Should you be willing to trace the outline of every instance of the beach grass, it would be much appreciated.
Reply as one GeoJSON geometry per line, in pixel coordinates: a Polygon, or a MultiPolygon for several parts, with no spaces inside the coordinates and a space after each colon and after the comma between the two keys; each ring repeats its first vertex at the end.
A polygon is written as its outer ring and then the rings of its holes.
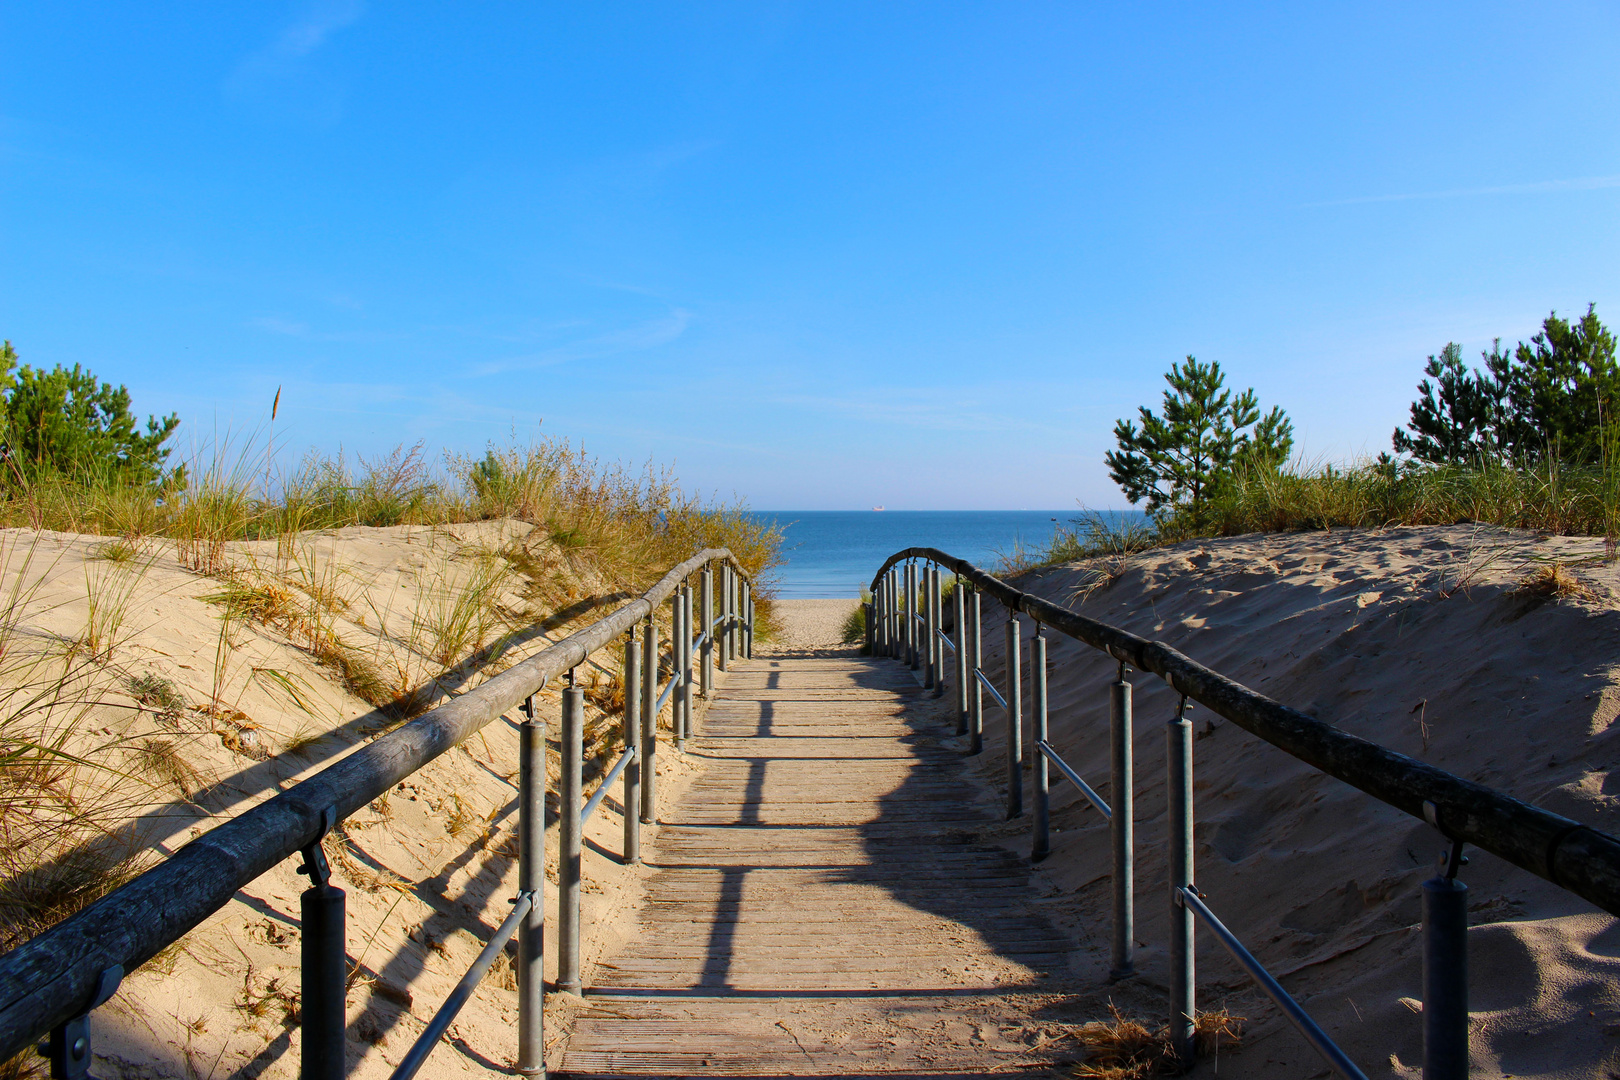
{"type": "MultiPolygon", "coordinates": [[[[603,606],[632,596],[703,547],[729,547],[753,578],[760,614],[767,619],[773,594],[767,574],[780,563],[781,528],[755,520],[742,506],[691,495],[667,471],[603,463],[564,441],[541,441],[429,466],[420,444],[367,460],[310,456],[283,474],[265,451],[226,442],[194,459],[167,485],[123,486],[101,475],[14,477],[0,489],[0,528],[0,539],[0,908],[0,950],[12,947],[129,879],[149,858],[136,844],[109,839],[157,801],[191,798],[209,779],[191,760],[191,739],[211,734],[259,759],[271,752],[256,724],[235,709],[233,696],[250,661],[241,649],[249,627],[265,627],[330,671],[332,679],[397,723],[417,715],[449,692],[444,682],[498,662],[512,635],[599,616],[603,606]],[[218,629],[199,664],[208,683],[194,706],[165,678],[119,667],[143,577],[161,559],[211,581],[200,597],[217,608],[218,629]],[[425,559],[391,627],[358,581],[314,535],[324,529],[424,525],[425,559]],[[82,630],[58,642],[38,632],[37,621],[51,612],[41,584],[58,577],[40,530],[109,537],[88,547],[79,602],[88,602],[82,630]],[[487,548],[436,527],[503,519],[538,525],[487,548]],[[105,734],[106,710],[123,710],[140,722],[105,734]],[[242,547],[238,541],[274,541],[273,551],[242,547]]],[[[258,666],[250,674],[313,720],[281,748],[297,750],[320,738],[311,688],[295,673],[258,666]]],[[[622,679],[610,671],[596,702],[605,711],[622,706],[622,679]]]]}
{"type": "Polygon", "coordinates": [[[1092,560],[1105,578],[1117,577],[1132,554],[1149,547],[1208,537],[1319,530],[1474,523],[1563,535],[1603,537],[1609,559],[1620,553],[1620,436],[1611,436],[1603,460],[1583,466],[1550,460],[1521,464],[1489,459],[1464,464],[1432,465],[1372,458],[1347,465],[1297,463],[1279,470],[1261,470],[1235,475],[1195,514],[1185,508],[1171,510],[1154,519],[1131,522],[1084,510],[1044,546],[1015,548],[1002,554],[998,572],[1011,575],[1049,566],[1092,560]]]}
{"type": "MultiPolygon", "coordinates": [[[[226,573],[225,543],[238,540],[277,539],[279,556],[290,560],[299,537],[307,532],[355,526],[442,525],[508,518],[543,526],[551,543],[571,564],[636,590],[648,586],[671,565],[705,546],[728,546],[756,582],[781,564],[781,528],[753,518],[742,504],[697,496],[682,489],[671,472],[649,464],[639,469],[600,460],[567,440],[539,439],[526,445],[493,446],[480,458],[447,453],[435,468],[420,443],[371,458],[311,454],[286,470],[264,448],[223,437],[196,453],[164,484],[130,485],[104,472],[13,477],[0,491],[0,527],[26,527],[111,537],[105,557],[114,562],[129,558],[143,539],[172,540],[179,563],[194,572],[217,577],[226,573]]],[[[773,591],[767,581],[756,583],[754,595],[767,617],[773,591]]]]}

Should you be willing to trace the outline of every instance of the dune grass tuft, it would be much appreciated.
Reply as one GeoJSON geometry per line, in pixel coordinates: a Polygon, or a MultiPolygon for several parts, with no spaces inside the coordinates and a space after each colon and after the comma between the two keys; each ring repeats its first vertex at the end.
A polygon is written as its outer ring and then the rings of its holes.
{"type": "Polygon", "coordinates": [[[863,588],[860,603],[855,606],[846,617],[841,627],[840,638],[842,643],[848,645],[865,643],[867,631],[866,605],[871,602],[871,594],[863,588]]]}
{"type": "MultiPolygon", "coordinates": [[[[1085,1023],[1072,1032],[1074,1040],[1087,1051],[1087,1059],[1076,1068],[1075,1075],[1103,1080],[1145,1080],[1150,1077],[1179,1074],[1182,1070],[1172,1051],[1167,1024],[1153,1027],[1124,1015],[1110,1004],[1111,1020],[1085,1023]]],[[[1241,1044],[1242,1017],[1234,1017],[1224,1009],[1199,1013],[1194,1027],[1195,1053],[1200,1057],[1217,1057],[1223,1051],[1236,1050],[1241,1044]]]]}

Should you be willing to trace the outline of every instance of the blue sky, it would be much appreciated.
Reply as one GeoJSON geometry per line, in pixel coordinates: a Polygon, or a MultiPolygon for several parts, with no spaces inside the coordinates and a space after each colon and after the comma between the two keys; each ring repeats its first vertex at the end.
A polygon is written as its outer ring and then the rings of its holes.
{"type": "Polygon", "coordinates": [[[140,412],[180,412],[184,447],[222,432],[263,437],[273,393],[283,387],[275,444],[371,454],[405,441],[465,452],[544,429],[612,458],[670,462],[687,485],[770,509],[1124,506],[1102,463],[1114,420],[1158,399],[1167,366],[1191,352],[1292,413],[1304,455],[1333,461],[1385,449],[1429,354],[1454,339],[1473,357],[1495,337],[1527,338],[1550,309],[1620,321],[1620,9],[1611,4],[1304,5],[854,4],[367,4],[0,4],[6,59],[0,94],[0,331],[32,365],[81,364],[131,389],[140,412]]]}

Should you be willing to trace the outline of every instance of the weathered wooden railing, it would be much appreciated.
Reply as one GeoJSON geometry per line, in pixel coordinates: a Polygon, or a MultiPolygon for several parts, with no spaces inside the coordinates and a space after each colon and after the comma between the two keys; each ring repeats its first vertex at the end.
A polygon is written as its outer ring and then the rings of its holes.
{"type": "Polygon", "coordinates": [[[1132,973],[1133,925],[1132,685],[1126,678],[1129,667],[1158,675],[1182,698],[1167,728],[1170,942],[1170,1030],[1175,1051],[1190,1063],[1195,1025],[1193,919],[1200,919],[1338,1074],[1352,1080],[1365,1076],[1217,918],[1193,883],[1193,733],[1184,705],[1195,700],[1279,749],[1434,827],[1448,843],[1435,877],[1422,883],[1424,1080],[1462,1080],[1468,1074],[1467,887],[1457,879],[1464,844],[1474,844],[1611,912],[1620,915],[1620,840],[1325,724],[1208,669],[1161,642],[1151,641],[1023,592],[966,561],[932,548],[909,548],[890,557],[874,577],[865,613],[869,646],[876,654],[896,657],[922,673],[924,684],[943,694],[946,645],[953,651],[959,735],[971,735],[970,753],[982,751],[984,690],[988,690],[1007,713],[1007,817],[1020,816],[1023,796],[1022,699],[1024,678],[1018,615],[1034,621],[1031,670],[1034,744],[1034,859],[1048,855],[1048,762],[1053,763],[1110,822],[1113,889],[1112,973],[1116,978],[1132,973]],[[1108,654],[1119,664],[1118,678],[1110,687],[1110,808],[1047,741],[1046,627],[1108,654]],[[981,668],[982,595],[1000,601],[1007,613],[1004,694],[981,668]],[[941,569],[954,573],[954,642],[941,628],[941,569]]]}
{"type": "Polygon", "coordinates": [[[515,907],[392,1076],[400,1080],[415,1075],[501,949],[517,936],[518,1073],[544,1076],[542,937],[543,926],[545,763],[544,720],[536,717],[532,699],[553,677],[569,676],[562,697],[561,738],[558,989],[580,989],[580,898],[583,825],[616,777],[623,776],[625,817],[623,862],[639,862],[639,824],[655,822],[657,718],[672,698],[675,746],[683,746],[691,727],[693,690],[710,697],[715,667],[752,654],[754,609],[751,585],[728,549],[706,549],[674,568],[639,598],[414,721],[376,740],[284,792],[214,828],[140,876],[0,958],[0,1061],[8,1060],[47,1035],[52,1077],[87,1078],[92,1059],[90,1015],[116,992],[120,980],[224,906],[236,892],[290,856],[300,855],[312,886],[301,895],[301,1069],[303,1080],[339,1080],[345,1073],[345,892],[331,885],[321,840],[335,825],[497,718],[519,707],[519,867],[515,907]],[[573,685],[575,668],[625,635],[624,750],[589,803],[582,799],[584,691],[573,685]],[[659,654],[655,610],[671,601],[672,676],[658,691],[659,654]],[[702,632],[693,636],[693,575],[698,576],[702,632]],[[716,568],[719,572],[720,612],[714,613],[716,568]]]}

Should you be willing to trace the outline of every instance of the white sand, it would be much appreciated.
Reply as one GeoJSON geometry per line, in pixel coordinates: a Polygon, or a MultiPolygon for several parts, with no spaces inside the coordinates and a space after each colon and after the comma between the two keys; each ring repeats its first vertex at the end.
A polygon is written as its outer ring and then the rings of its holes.
{"type": "MultiPolygon", "coordinates": [[[[343,689],[336,676],[278,630],[250,622],[233,623],[221,650],[221,607],[204,599],[226,583],[181,569],[172,541],[149,541],[138,560],[120,567],[95,557],[107,538],[9,532],[0,533],[0,588],[9,591],[25,563],[34,582],[22,633],[65,643],[83,635],[88,615],[87,576],[104,598],[130,592],[116,644],[95,679],[106,702],[82,726],[92,744],[169,739],[199,779],[187,798],[160,781],[140,836],[156,858],[351,752],[391,721],[343,689]],[[134,708],[126,677],[151,674],[171,680],[192,707],[221,703],[214,717],[192,708],[171,722],[134,708]]],[[[506,914],[516,887],[516,730],[499,720],[346,822],[347,851],[330,841],[335,884],[347,891],[349,953],[362,967],[349,995],[350,1076],[372,1078],[389,1074],[506,914]]],[[[256,881],[185,939],[182,951],[132,974],[96,1020],[97,1076],[297,1076],[300,1032],[281,1023],[299,982],[299,894],[308,885],[291,858],[256,881]]],[[[321,617],[385,676],[416,685],[443,669],[432,657],[436,625],[454,624],[454,598],[483,553],[526,537],[531,526],[496,522],[446,528],[355,528],[305,536],[295,556],[278,558],[274,542],[228,544],[224,555],[243,582],[270,577],[309,585],[289,589],[297,610],[321,617]],[[311,604],[312,591],[339,598],[332,611],[311,604]]],[[[639,872],[619,865],[623,820],[616,790],[587,826],[583,919],[586,962],[628,924],[639,872]]],[[[489,1076],[516,1053],[512,972],[497,970],[481,985],[450,1030],[463,1047],[439,1045],[424,1076],[489,1076]]],[[[668,752],[657,761],[662,798],[677,796],[692,766],[668,752]]],[[[524,579],[512,577],[501,590],[501,602],[516,615],[531,607],[524,579]]],[[[571,1001],[555,994],[548,1002],[548,1041],[555,1041],[571,1001]]],[[[592,596],[591,584],[559,570],[564,603],[592,596]]],[[[548,828],[548,908],[555,912],[555,824],[548,828]]],[[[506,655],[510,662],[545,646],[547,637],[530,635],[506,655]]],[[[537,699],[555,737],[558,702],[554,690],[537,699]]],[[[555,920],[547,918],[547,978],[555,975],[555,920]]],[[[113,748],[99,755],[123,769],[136,759],[113,748]]],[[[556,749],[548,762],[555,791],[556,749]]]]}
{"type": "MultiPolygon", "coordinates": [[[[1080,608],[1090,615],[1167,643],[1240,682],[1366,738],[1614,834],[1620,831],[1620,726],[1620,615],[1615,565],[1579,568],[1590,596],[1551,601],[1519,590],[1516,582],[1538,566],[1602,552],[1601,542],[1460,527],[1245,537],[1187,544],[1134,557],[1118,580],[1091,593],[1080,608]]],[[[1416,1077],[1420,1060],[1419,883],[1430,876],[1443,841],[1431,828],[1291,758],[1204,709],[1195,710],[1196,881],[1211,906],[1371,1076],[1416,1077]]],[[[1474,1077],[1613,1076],[1620,1053],[1620,936],[1614,920],[1561,889],[1477,850],[1461,876],[1470,889],[1474,1077]]],[[[1162,1013],[1165,974],[1164,725],[1176,700],[1161,680],[1134,675],[1137,808],[1137,929],[1142,977],[1112,988],[1115,1000],[1151,1015],[1162,1013]]],[[[1080,968],[1101,980],[1106,974],[1109,915],[1108,829],[1068,786],[1054,781],[1054,855],[1040,866],[1053,912],[1065,918],[1085,953],[1080,968]]],[[[1324,1075],[1319,1061],[1206,932],[1199,932],[1200,1007],[1226,1006],[1249,1019],[1250,1046],[1220,1064],[1221,1075],[1278,1079],[1324,1075]]],[[[1052,743],[1096,786],[1107,783],[1107,688],[1117,664],[1059,636],[1051,645],[1052,743]]],[[[1022,588],[1075,604],[1088,576],[1070,568],[1023,579],[1022,588]]],[[[1005,721],[988,707],[984,777],[1000,789],[1005,721]]],[[[1003,615],[987,614],[987,667],[999,669],[1003,615]]],[[[1024,827],[1009,827],[1010,842],[1027,843],[1024,827]]]]}
{"type": "Polygon", "coordinates": [[[778,631],[771,641],[756,645],[756,655],[829,655],[849,653],[859,648],[842,643],[843,624],[860,601],[853,599],[779,599],[773,602],[778,631]]]}

